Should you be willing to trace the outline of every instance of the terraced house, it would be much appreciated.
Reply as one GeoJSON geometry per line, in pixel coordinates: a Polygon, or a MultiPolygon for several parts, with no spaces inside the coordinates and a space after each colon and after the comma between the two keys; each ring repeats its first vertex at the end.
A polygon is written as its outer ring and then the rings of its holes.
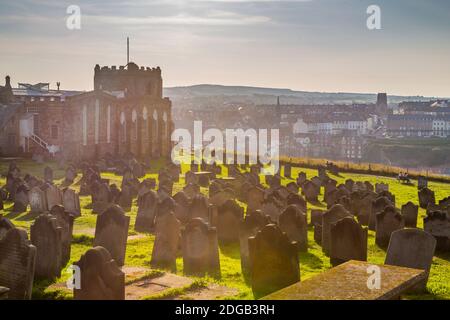
{"type": "Polygon", "coordinates": [[[33,85],[20,82],[17,88],[11,88],[9,75],[4,86],[0,87],[0,149],[1,155],[38,154],[53,156],[61,156],[68,159],[90,159],[104,156],[105,154],[120,155],[131,153],[138,157],[153,157],[168,156],[170,151],[170,133],[173,128],[170,99],[162,97],[162,80],[160,68],[139,67],[131,62],[124,66],[101,67],[97,64],[94,69],[94,90],[87,92],[60,90],[59,82],[56,89],[50,89],[49,83],[40,83],[33,85]]]}

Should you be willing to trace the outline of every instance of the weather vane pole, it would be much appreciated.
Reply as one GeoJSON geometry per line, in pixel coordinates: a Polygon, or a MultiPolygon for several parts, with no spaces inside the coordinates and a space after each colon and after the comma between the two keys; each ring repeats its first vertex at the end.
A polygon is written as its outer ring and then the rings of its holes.
{"type": "Polygon", "coordinates": [[[127,37],[127,66],[129,63],[129,37],[127,37]]]}

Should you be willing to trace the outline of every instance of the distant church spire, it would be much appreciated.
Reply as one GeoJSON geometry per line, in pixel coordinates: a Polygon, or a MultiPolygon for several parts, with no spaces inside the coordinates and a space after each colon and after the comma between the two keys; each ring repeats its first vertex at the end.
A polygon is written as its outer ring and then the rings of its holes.
{"type": "Polygon", "coordinates": [[[127,37],[127,66],[129,63],[129,37],[127,37]]]}

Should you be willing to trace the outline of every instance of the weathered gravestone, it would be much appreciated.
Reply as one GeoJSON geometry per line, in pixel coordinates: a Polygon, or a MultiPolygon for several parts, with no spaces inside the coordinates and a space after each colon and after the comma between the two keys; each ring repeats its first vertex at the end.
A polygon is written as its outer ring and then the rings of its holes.
{"type": "Polygon", "coordinates": [[[227,200],[224,204],[218,207],[217,216],[217,220],[214,224],[217,230],[218,241],[221,243],[235,243],[239,242],[239,226],[240,222],[243,218],[244,214],[243,208],[239,206],[237,202],[233,200],[227,200]]]}
{"type": "Polygon", "coordinates": [[[53,183],[53,171],[50,167],[46,166],[44,169],[44,181],[51,184],[53,183]]]}
{"type": "Polygon", "coordinates": [[[335,204],[322,215],[322,240],[321,242],[322,246],[322,250],[328,257],[331,249],[331,227],[338,221],[346,217],[352,217],[349,211],[347,211],[341,204],[335,204]]]}
{"type": "Polygon", "coordinates": [[[410,228],[416,228],[417,226],[418,210],[418,206],[409,201],[401,207],[401,214],[403,217],[405,223],[405,227],[410,228]]]}
{"type": "Polygon", "coordinates": [[[64,188],[62,194],[62,204],[64,207],[66,212],[70,213],[71,214],[75,217],[77,217],[81,216],[80,202],[79,195],[73,190],[69,188],[64,188]]]}
{"type": "Polygon", "coordinates": [[[313,225],[314,231],[314,235],[313,233],[314,240],[317,244],[322,245],[322,221],[318,222],[315,222],[313,225]]]}
{"type": "Polygon", "coordinates": [[[36,186],[30,190],[28,194],[31,211],[31,213],[42,213],[48,210],[46,194],[43,190],[36,186]]]}
{"type": "Polygon", "coordinates": [[[2,239],[6,234],[8,230],[15,228],[14,224],[7,218],[0,215],[0,239],[2,239]]]}
{"type": "Polygon", "coordinates": [[[208,200],[204,195],[200,194],[194,196],[191,201],[189,209],[191,219],[192,218],[200,218],[204,220],[205,222],[209,222],[210,216],[210,212],[208,200]]]}
{"type": "Polygon", "coordinates": [[[169,269],[176,273],[176,257],[179,246],[181,234],[180,235],[181,224],[175,216],[173,212],[166,212],[157,216],[155,226],[155,238],[151,260],[151,266],[155,268],[169,269]]]}
{"type": "Polygon", "coordinates": [[[26,211],[29,202],[28,195],[28,188],[24,185],[20,185],[17,189],[15,193],[14,200],[13,212],[21,213],[26,211]]]}
{"type": "Polygon", "coordinates": [[[124,211],[128,212],[131,210],[132,204],[133,195],[132,194],[132,186],[128,183],[126,182],[122,184],[122,187],[120,195],[118,201],[118,203],[124,211]]]}
{"type": "Polygon", "coordinates": [[[124,265],[127,240],[130,217],[126,216],[125,213],[121,207],[117,205],[112,205],[97,217],[96,229],[95,230],[94,246],[102,246],[108,251],[119,266],[124,265]]]}
{"type": "Polygon", "coordinates": [[[319,187],[311,181],[307,181],[303,184],[302,188],[303,194],[304,194],[307,201],[313,203],[317,203],[318,201],[318,196],[320,192],[320,187],[319,187]]]}
{"type": "Polygon", "coordinates": [[[264,198],[264,192],[260,187],[255,186],[251,187],[247,190],[247,209],[248,211],[252,211],[261,209],[263,204],[264,198]]]}
{"type": "Polygon", "coordinates": [[[70,166],[66,169],[65,174],[65,181],[68,185],[69,184],[73,183],[77,175],[77,173],[75,167],[71,166],[70,166]]]}
{"type": "Polygon", "coordinates": [[[322,222],[322,216],[324,212],[323,210],[313,209],[311,211],[311,216],[310,225],[320,224],[321,226],[322,222]]]}
{"type": "Polygon", "coordinates": [[[422,230],[416,229],[406,229],[394,231],[391,236],[384,264],[425,270],[427,274],[424,282],[417,286],[415,289],[424,290],[427,282],[436,246],[436,241],[432,235],[422,230]]]}
{"type": "Polygon", "coordinates": [[[175,215],[179,221],[183,224],[187,223],[190,220],[189,213],[190,200],[183,191],[181,191],[172,196],[175,201],[175,206],[173,210],[175,215]]]}
{"type": "Polygon", "coordinates": [[[249,238],[250,269],[252,289],[255,298],[259,298],[300,281],[300,273],[297,246],[295,242],[291,242],[285,233],[282,232],[279,227],[273,224],[269,224],[264,227],[253,237],[249,238]]]}
{"type": "Polygon", "coordinates": [[[440,252],[446,252],[450,251],[450,221],[448,218],[446,213],[441,211],[435,211],[429,213],[424,219],[424,230],[434,236],[437,242],[436,246],[436,250],[440,252]]]}
{"type": "Polygon", "coordinates": [[[430,204],[435,204],[435,195],[434,191],[430,190],[430,189],[426,187],[424,188],[423,188],[418,191],[419,205],[421,208],[426,209],[429,203],[430,204]]]}
{"type": "Polygon", "coordinates": [[[389,206],[393,206],[392,202],[386,197],[379,197],[372,201],[370,216],[369,219],[369,230],[371,230],[375,231],[376,227],[376,216],[378,213],[383,211],[385,207],[389,206]]]}
{"type": "Polygon", "coordinates": [[[31,243],[35,246],[37,250],[35,272],[35,278],[52,279],[61,276],[62,260],[62,228],[58,226],[56,218],[49,214],[40,214],[35,220],[30,229],[30,233],[31,243]]]}
{"type": "MultiPolygon", "coordinates": [[[[278,223],[279,216],[282,212],[283,206],[280,202],[273,198],[272,199],[268,199],[264,201],[261,209],[259,210],[261,211],[263,215],[268,216],[273,223],[278,223]]],[[[251,212],[253,211],[249,211],[247,208],[247,212],[251,212]]]]}
{"type": "Polygon", "coordinates": [[[220,265],[218,245],[217,234],[216,229],[211,227],[200,218],[194,218],[187,224],[182,232],[182,250],[183,258],[184,274],[189,275],[203,276],[207,274],[216,277],[220,277],[220,265]]]}
{"type": "Polygon", "coordinates": [[[389,185],[385,183],[376,183],[375,186],[375,191],[376,193],[380,193],[384,191],[389,191],[389,185]]]}
{"type": "Polygon", "coordinates": [[[418,188],[419,190],[423,188],[427,188],[428,186],[428,181],[427,177],[423,176],[419,176],[418,179],[418,188]]]}
{"type": "Polygon", "coordinates": [[[62,195],[61,191],[57,186],[50,184],[46,184],[45,192],[47,201],[47,205],[50,210],[54,205],[62,205],[62,195]]]}
{"type": "Polygon", "coordinates": [[[303,186],[302,185],[305,181],[306,183],[307,177],[305,172],[299,172],[298,175],[297,179],[297,183],[299,186],[303,186]]]}
{"type": "Polygon", "coordinates": [[[72,236],[73,230],[74,216],[70,213],[66,211],[64,207],[59,205],[55,205],[50,211],[50,214],[53,215],[56,219],[59,227],[61,227],[61,250],[62,254],[61,263],[63,267],[70,259],[72,236]]]}
{"type": "Polygon", "coordinates": [[[183,192],[185,193],[188,198],[192,198],[200,194],[200,187],[198,184],[194,183],[187,183],[185,187],[183,188],[183,192]]]}
{"type": "Polygon", "coordinates": [[[112,204],[112,197],[111,192],[109,186],[106,182],[95,181],[92,186],[91,189],[92,209],[93,213],[101,214],[104,211],[112,204]]]}
{"type": "Polygon", "coordinates": [[[14,228],[7,231],[3,238],[0,239],[0,286],[4,286],[10,289],[8,296],[9,299],[31,299],[32,289],[34,276],[36,252],[36,247],[32,245],[28,239],[26,231],[20,229],[14,228]]]}
{"type": "Polygon", "coordinates": [[[295,182],[291,182],[286,185],[286,189],[291,193],[297,194],[299,191],[299,187],[295,182]]]}
{"type": "Polygon", "coordinates": [[[284,167],[284,176],[287,178],[291,178],[292,167],[291,164],[285,164],[284,167]]]}
{"type": "Polygon", "coordinates": [[[268,216],[263,215],[260,210],[257,210],[247,214],[244,219],[240,222],[239,231],[240,254],[241,258],[241,269],[244,275],[248,276],[250,269],[249,253],[248,244],[248,238],[255,236],[258,231],[262,229],[265,225],[270,224],[270,220],[268,216]]]}
{"type": "Polygon", "coordinates": [[[348,192],[352,192],[355,184],[354,180],[350,179],[346,179],[344,184],[348,192]]]}
{"type": "Polygon", "coordinates": [[[281,213],[278,220],[278,224],[281,231],[285,232],[289,239],[296,242],[299,251],[305,252],[308,250],[307,227],[307,218],[305,213],[301,211],[299,207],[295,205],[290,205],[281,213]]]}
{"type": "Polygon", "coordinates": [[[376,229],[375,242],[379,247],[384,248],[388,247],[389,242],[392,232],[398,230],[403,229],[405,225],[403,218],[396,208],[392,206],[386,206],[382,212],[377,213],[376,218],[376,229]]]}
{"type": "Polygon", "coordinates": [[[135,230],[139,232],[151,232],[153,229],[155,221],[157,205],[158,201],[158,197],[155,191],[151,190],[147,190],[147,191],[138,197],[137,201],[138,209],[135,224],[135,230]]]}
{"type": "Polygon", "coordinates": [[[367,261],[367,239],[368,229],[362,227],[354,218],[346,217],[334,223],[331,228],[331,232],[330,261],[333,266],[352,260],[367,261]]]}
{"type": "Polygon", "coordinates": [[[369,223],[371,215],[373,202],[375,200],[376,194],[371,192],[369,192],[362,196],[362,198],[358,201],[354,201],[354,211],[358,211],[356,213],[358,220],[362,225],[367,226],[369,225],[369,223]]]}
{"type": "Polygon", "coordinates": [[[88,250],[80,259],[80,260],[74,264],[80,268],[80,288],[74,287],[74,300],[125,300],[125,275],[120,269],[115,261],[110,254],[105,248],[97,246],[88,250]]]}
{"type": "Polygon", "coordinates": [[[289,194],[286,200],[286,204],[289,205],[297,205],[303,212],[307,212],[307,204],[306,200],[300,195],[298,194],[289,194]]]}

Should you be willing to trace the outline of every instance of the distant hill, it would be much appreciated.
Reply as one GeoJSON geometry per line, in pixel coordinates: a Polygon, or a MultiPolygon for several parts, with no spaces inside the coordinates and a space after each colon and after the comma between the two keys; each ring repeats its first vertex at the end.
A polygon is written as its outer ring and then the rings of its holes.
{"type": "MultiPolygon", "coordinates": [[[[214,102],[222,104],[225,103],[240,103],[263,104],[276,104],[277,97],[280,97],[280,104],[329,104],[333,103],[337,104],[362,103],[374,103],[376,100],[376,93],[352,93],[338,92],[334,93],[324,92],[318,92],[296,91],[289,89],[268,88],[245,86],[229,86],[206,84],[179,87],[172,87],[164,88],[164,95],[171,98],[175,106],[179,105],[195,103],[195,105],[210,104],[214,102]]],[[[388,94],[388,102],[394,104],[404,101],[424,101],[434,99],[433,97],[413,96],[393,96],[388,94]]]]}

